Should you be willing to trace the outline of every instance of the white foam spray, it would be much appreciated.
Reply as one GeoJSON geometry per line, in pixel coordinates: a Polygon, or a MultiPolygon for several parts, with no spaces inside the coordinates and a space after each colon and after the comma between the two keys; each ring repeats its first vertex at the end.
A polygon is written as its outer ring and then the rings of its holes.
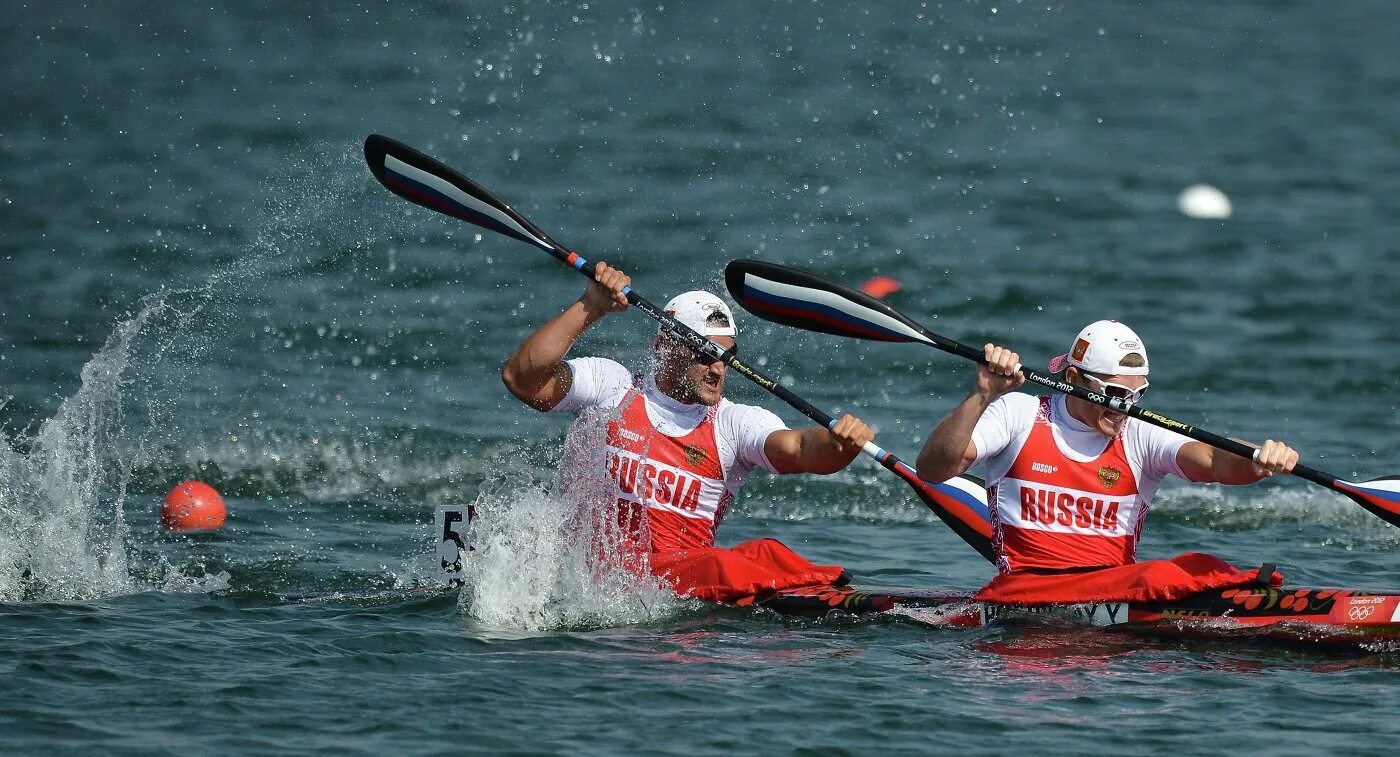
{"type": "Polygon", "coordinates": [[[162,293],[145,297],[137,314],[118,325],[99,352],[81,370],[81,388],[32,434],[9,439],[0,448],[0,601],[82,599],[134,591],[126,549],[128,529],[122,514],[129,474],[114,453],[122,414],[122,388],[131,355],[132,341],[150,319],[167,307],[162,293]]]}
{"type": "Polygon", "coordinates": [[[679,612],[686,604],[652,577],[634,572],[616,560],[622,535],[615,514],[615,498],[610,481],[603,477],[604,438],[608,415],[584,415],[572,427],[552,482],[539,479],[523,461],[505,462],[481,486],[469,539],[475,549],[464,560],[463,608],[469,616],[485,624],[527,631],[596,628],[645,622],[679,612]]]}

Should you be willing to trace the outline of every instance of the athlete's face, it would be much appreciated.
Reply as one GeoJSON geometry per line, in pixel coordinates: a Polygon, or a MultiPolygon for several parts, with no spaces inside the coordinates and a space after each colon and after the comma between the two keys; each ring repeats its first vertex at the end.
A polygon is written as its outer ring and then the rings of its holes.
{"type": "MultiPolygon", "coordinates": [[[[1106,436],[1113,437],[1121,432],[1128,418],[1126,414],[1092,403],[1070,397],[1068,401],[1072,416],[1106,436]]],[[[1144,390],[1148,383],[1147,377],[1118,375],[1111,376],[1091,375],[1082,373],[1076,368],[1072,367],[1067,371],[1067,376],[1071,382],[1096,393],[1104,393],[1104,384],[1116,385],[1133,390],[1144,390]]]]}
{"type": "MultiPolygon", "coordinates": [[[[721,399],[728,367],[725,363],[696,354],[683,345],[672,343],[663,343],[660,352],[661,363],[657,372],[658,387],[670,397],[687,404],[716,405],[721,399]]],[[[735,339],[727,336],[716,336],[709,339],[725,350],[735,347],[735,339]]]]}

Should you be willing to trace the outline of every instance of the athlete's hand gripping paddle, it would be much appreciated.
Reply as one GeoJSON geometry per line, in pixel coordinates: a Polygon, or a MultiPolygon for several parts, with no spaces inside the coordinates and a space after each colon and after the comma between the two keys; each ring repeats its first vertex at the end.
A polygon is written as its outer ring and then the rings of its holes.
{"type": "MultiPolygon", "coordinates": [[[[740,260],[726,266],[726,285],[732,297],[748,311],[766,320],[811,331],[869,340],[920,343],[980,363],[985,363],[983,352],[934,333],[886,304],[864,294],[798,270],[765,262],[740,260]]],[[[1029,381],[1148,422],[1247,459],[1253,459],[1257,448],[1223,437],[1129,403],[1120,398],[1111,398],[1022,366],[1019,370],[1029,381]]],[[[1345,495],[1370,512],[1394,525],[1400,526],[1400,477],[1387,477],[1359,483],[1349,482],[1300,463],[1294,467],[1292,474],[1345,495]]]]}
{"type": "MultiPolygon", "coordinates": [[[[366,159],[374,176],[392,192],[416,204],[532,245],[592,279],[594,264],[562,246],[501,200],[454,169],[404,144],[380,135],[369,135],[364,146],[366,159]]],[[[965,476],[936,486],[920,480],[912,468],[870,441],[861,450],[901,478],[914,489],[926,505],[964,540],[988,560],[994,560],[989,517],[985,503],[980,498],[981,482],[965,476]]],[[[836,421],[756,369],[742,362],[732,351],[726,350],[673,318],[629,287],[625,291],[628,302],[659,322],[663,331],[695,352],[720,361],[784,401],[815,422],[830,429],[836,421]]]]}

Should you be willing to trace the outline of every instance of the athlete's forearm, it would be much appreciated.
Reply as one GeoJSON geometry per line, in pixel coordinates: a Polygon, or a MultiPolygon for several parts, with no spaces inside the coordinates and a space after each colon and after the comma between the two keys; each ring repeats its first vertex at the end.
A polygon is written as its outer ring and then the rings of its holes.
{"type": "Polygon", "coordinates": [[[937,482],[944,481],[964,472],[967,467],[966,454],[976,424],[994,398],[985,393],[974,391],[947,416],[934,430],[926,441],[916,460],[917,473],[922,480],[937,482]]]}
{"type": "Polygon", "coordinates": [[[1215,482],[1230,485],[1252,484],[1267,476],[1266,472],[1256,466],[1252,460],[1221,450],[1216,450],[1212,459],[1211,472],[1215,482]]]}
{"type": "Polygon", "coordinates": [[[800,470],[807,473],[824,474],[834,473],[843,469],[853,461],[860,451],[860,446],[842,445],[827,429],[820,427],[812,427],[801,431],[800,450],[797,457],[800,470]]]}

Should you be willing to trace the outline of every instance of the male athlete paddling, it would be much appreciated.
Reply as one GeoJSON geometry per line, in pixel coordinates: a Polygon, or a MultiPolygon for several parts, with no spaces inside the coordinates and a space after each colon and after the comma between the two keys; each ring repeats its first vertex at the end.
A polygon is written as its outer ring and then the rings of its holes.
{"type": "MultiPolygon", "coordinates": [[[[732,403],[722,397],[728,365],[698,354],[661,334],[654,344],[656,367],[651,374],[634,376],[619,363],[603,358],[563,359],[582,332],[603,317],[629,307],[623,290],[631,281],[623,272],[600,261],[582,297],[527,338],[503,365],[502,380],[514,396],[538,410],[579,414],[598,408],[619,413],[608,426],[605,473],[615,491],[626,554],[617,556],[626,564],[638,556],[681,595],[720,601],[734,600],[766,590],[832,584],[842,578],[840,567],[814,565],[773,539],[756,539],[729,549],[714,547],[715,531],[733,499],[755,467],[775,473],[834,473],[850,463],[874,432],[854,416],[843,416],[830,432],[820,427],[792,431],[774,414],[762,408],[732,403]]],[[[727,349],[735,347],[737,332],[731,309],[715,295],[697,290],[675,297],[663,308],[670,316],[727,349]]]]}
{"type": "MultiPolygon", "coordinates": [[[[988,343],[973,391],[932,431],[917,460],[918,474],[927,481],[944,481],[980,463],[985,469],[999,575],[978,597],[1006,601],[1064,601],[1102,599],[1171,599],[1201,590],[1247,582],[1254,577],[1207,555],[1185,555],[1172,561],[1135,562],[1136,548],[1149,503],[1167,474],[1204,483],[1248,484],[1293,469],[1299,454],[1282,442],[1265,441],[1254,462],[1084,400],[1062,395],[1037,397],[1014,391],[1024,383],[1018,354],[988,343]]],[[[1149,365],[1144,344],[1130,328],[1115,321],[1098,321],[1082,329],[1069,352],[1052,360],[1049,367],[1069,383],[1135,404],[1147,390],[1149,365]]]]}

